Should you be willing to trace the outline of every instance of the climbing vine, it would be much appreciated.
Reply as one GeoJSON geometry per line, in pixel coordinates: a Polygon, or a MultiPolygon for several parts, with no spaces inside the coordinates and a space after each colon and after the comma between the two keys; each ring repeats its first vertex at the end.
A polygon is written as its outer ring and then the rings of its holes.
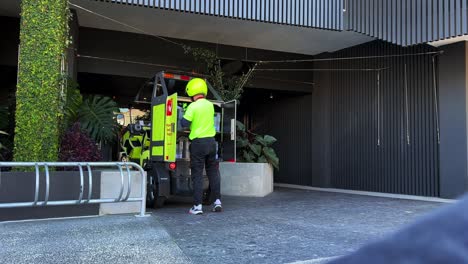
{"type": "Polygon", "coordinates": [[[63,68],[65,57],[65,51],[70,41],[68,37],[68,22],[70,15],[67,0],[22,0],[21,7],[20,52],[18,66],[18,82],[16,96],[16,118],[14,152],[14,161],[56,161],[58,156],[60,128],[59,121],[63,115],[63,68]]]}
{"type": "Polygon", "coordinates": [[[184,53],[192,56],[196,62],[200,64],[202,73],[207,75],[208,80],[215,88],[224,101],[239,100],[243,92],[243,89],[251,77],[251,72],[244,73],[238,76],[234,75],[227,75],[222,69],[221,64],[221,60],[219,59],[214,51],[203,48],[195,48],[188,46],[184,46],[184,53]]]}

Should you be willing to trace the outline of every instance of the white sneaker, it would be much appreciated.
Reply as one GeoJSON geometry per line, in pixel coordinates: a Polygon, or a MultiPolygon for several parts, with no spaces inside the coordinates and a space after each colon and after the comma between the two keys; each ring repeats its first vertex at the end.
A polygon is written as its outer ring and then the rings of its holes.
{"type": "Polygon", "coordinates": [[[189,211],[189,214],[198,215],[203,214],[202,207],[202,205],[200,204],[196,206],[195,204],[189,211]]]}
{"type": "Polygon", "coordinates": [[[223,210],[221,201],[218,198],[213,205],[212,212],[222,212],[223,210]]]}

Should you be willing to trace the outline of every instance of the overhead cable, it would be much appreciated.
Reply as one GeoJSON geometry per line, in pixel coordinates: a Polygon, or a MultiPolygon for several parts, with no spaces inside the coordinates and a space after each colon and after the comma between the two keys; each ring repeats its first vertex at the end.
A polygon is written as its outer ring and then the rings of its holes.
{"type": "Polygon", "coordinates": [[[143,62],[127,60],[119,59],[109,58],[94,56],[85,55],[77,54],[76,57],[80,58],[84,58],[91,59],[108,61],[126,63],[136,64],[148,66],[153,66],[167,68],[181,69],[190,70],[189,68],[185,68],[172,65],[157,64],[153,63],[143,62]]]}
{"type": "MultiPolygon", "coordinates": [[[[118,59],[109,58],[94,56],[85,55],[77,54],[77,58],[91,59],[96,60],[110,61],[112,62],[127,63],[148,66],[161,67],[163,68],[182,69],[186,71],[172,70],[170,71],[173,73],[187,73],[185,72],[192,70],[188,68],[184,68],[172,65],[168,65],[151,63],[137,61],[118,59]]],[[[306,82],[291,80],[282,79],[274,78],[270,78],[262,76],[255,76],[257,77],[255,78],[275,81],[293,83],[311,85],[315,84],[311,82],[306,82]]],[[[209,76],[205,74],[195,73],[190,73],[198,76],[203,77],[207,77],[209,76]]],[[[249,74],[249,79],[254,70],[252,69],[246,74],[249,74]]]]}
{"type": "Polygon", "coordinates": [[[262,61],[258,61],[263,64],[274,63],[290,63],[311,62],[336,61],[345,60],[352,60],[373,59],[389,58],[402,57],[412,57],[416,56],[435,55],[439,55],[443,53],[443,51],[436,51],[432,52],[416,53],[410,54],[412,53],[406,54],[392,54],[388,55],[368,56],[351,57],[331,58],[309,59],[304,59],[282,60],[262,61]]]}
{"type": "Polygon", "coordinates": [[[357,68],[331,69],[324,68],[308,69],[299,69],[301,68],[290,69],[280,68],[276,69],[272,68],[264,69],[255,69],[255,71],[259,71],[278,72],[290,72],[295,71],[293,72],[308,71],[337,71],[341,72],[352,71],[366,71],[371,72],[376,71],[380,71],[389,69],[389,67],[385,68],[374,68],[376,69],[369,68],[371,69],[365,68],[361,69],[357,68]]]}
{"type": "Polygon", "coordinates": [[[108,20],[123,26],[127,27],[144,34],[149,35],[150,35],[157,38],[172,44],[177,45],[181,47],[182,47],[186,46],[183,44],[169,39],[152,33],[141,29],[123,22],[117,20],[101,14],[88,9],[78,5],[71,2],[67,2],[70,3],[68,4],[84,11],[100,17],[108,20]]]}
{"type": "MultiPolygon", "coordinates": [[[[239,59],[242,61],[261,64],[280,63],[289,63],[312,62],[339,61],[346,60],[353,60],[376,59],[386,58],[405,57],[409,57],[429,55],[439,55],[443,53],[443,51],[434,51],[430,52],[407,54],[395,54],[372,56],[346,57],[336,58],[328,58],[306,59],[294,59],[272,60],[247,60],[247,57],[245,60],[239,59]]],[[[69,5],[73,6],[84,11],[108,20],[118,24],[132,29],[141,33],[155,37],[169,43],[179,46],[183,48],[188,47],[187,45],[175,41],[152,33],[147,31],[112,18],[73,3],[69,1],[69,5]]],[[[238,58],[218,57],[219,59],[234,60],[239,60],[238,58]]],[[[255,70],[258,71],[258,69],[255,70]]]]}

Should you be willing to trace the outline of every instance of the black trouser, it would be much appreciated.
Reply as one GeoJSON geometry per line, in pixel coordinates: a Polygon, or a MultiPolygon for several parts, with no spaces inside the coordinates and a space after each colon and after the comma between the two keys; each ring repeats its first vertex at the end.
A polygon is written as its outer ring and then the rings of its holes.
{"type": "Polygon", "coordinates": [[[191,143],[190,149],[191,157],[191,170],[194,192],[194,204],[197,205],[202,203],[203,197],[203,170],[205,167],[209,181],[211,194],[210,197],[210,202],[212,202],[216,199],[220,199],[220,181],[219,164],[216,158],[216,142],[214,138],[201,138],[199,139],[194,139],[191,143]]]}

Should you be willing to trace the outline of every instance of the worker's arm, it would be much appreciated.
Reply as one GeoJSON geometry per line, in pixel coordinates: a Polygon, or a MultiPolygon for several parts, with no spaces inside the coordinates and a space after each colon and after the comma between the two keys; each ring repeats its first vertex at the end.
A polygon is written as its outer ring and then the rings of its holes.
{"type": "Polygon", "coordinates": [[[184,118],[182,118],[181,123],[182,128],[190,128],[192,122],[184,118]]]}
{"type": "Polygon", "coordinates": [[[191,124],[193,120],[194,114],[192,106],[191,103],[187,108],[187,109],[181,121],[181,126],[184,128],[190,128],[191,124]]]}

